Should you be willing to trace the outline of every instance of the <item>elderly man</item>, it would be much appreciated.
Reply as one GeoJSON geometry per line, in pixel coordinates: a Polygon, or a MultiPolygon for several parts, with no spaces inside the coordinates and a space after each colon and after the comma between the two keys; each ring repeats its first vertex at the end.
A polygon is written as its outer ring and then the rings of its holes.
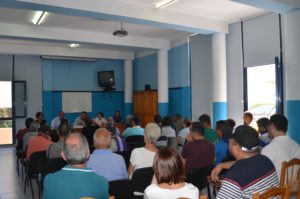
{"type": "Polygon", "coordinates": [[[99,128],[94,134],[94,145],[95,149],[87,163],[88,167],[93,169],[97,174],[102,176],[104,177],[109,181],[121,179],[128,178],[127,170],[126,167],[125,162],[122,156],[119,155],[112,152],[110,148],[111,146],[111,134],[108,130],[104,128],[99,128]]]}
{"type": "Polygon", "coordinates": [[[277,177],[276,170],[271,160],[264,156],[259,153],[259,140],[257,131],[253,128],[246,125],[243,125],[236,128],[235,132],[229,140],[229,148],[232,155],[236,158],[236,162],[226,173],[222,182],[220,191],[218,192],[217,199],[236,198],[252,198],[252,195],[257,192],[261,192],[271,187],[279,186],[279,182],[277,177]]]}
{"type": "Polygon", "coordinates": [[[44,181],[44,188],[43,197],[44,199],[65,198],[75,199],[85,197],[89,197],[99,199],[108,199],[108,182],[103,177],[99,176],[90,169],[86,168],[86,162],[89,156],[89,149],[87,141],[85,137],[82,134],[76,133],[71,134],[65,139],[62,154],[62,158],[67,161],[68,165],[59,171],[52,174],[47,175],[44,181]]]}

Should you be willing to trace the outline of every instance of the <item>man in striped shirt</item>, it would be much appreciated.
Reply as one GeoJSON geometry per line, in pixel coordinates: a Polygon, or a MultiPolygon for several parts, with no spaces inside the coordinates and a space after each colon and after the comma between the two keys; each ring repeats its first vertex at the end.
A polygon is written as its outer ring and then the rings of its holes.
{"type": "Polygon", "coordinates": [[[223,199],[230,198],[234,199],[241,198],[252,198],[252,195],[257,192],[261,192],[271,187],[279,186],[279,182],[277,177],[276,170],[273,164],[270,159],[263,155],[259,154],[259,141],[258,134],[254,128],[245,125],[243,125],[236,128],[235,132],[232,136],[229,141],[229,149],[232,155],[236,158],[237,162],[227,171],[222,182],[220,191],[217,196],[217,199],[223,199]]]}

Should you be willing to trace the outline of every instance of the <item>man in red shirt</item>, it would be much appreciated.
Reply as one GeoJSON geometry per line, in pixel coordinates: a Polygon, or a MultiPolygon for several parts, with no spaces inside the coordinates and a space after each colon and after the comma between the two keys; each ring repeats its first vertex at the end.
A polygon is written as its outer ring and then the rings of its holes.
{"type": "Polygon", "coordinates": [[[24,136],[28,131],[29,133],[29,129],[31,124],[34,120],[33,118],[28,118],[25,120],[25,124],[26,128],[22,129],[21,129],[17,132],[16,137],[18,145],[19,148],[22,149],[22,141],[24,136]]]}
{"type": "Polygon", "coordinates": [[[51,138],[50,135],[50,129],[48,126],[44,125],[42,125],[38,130],[38,135],[31,138],[30,139],[27,146],[26,158],[28,161],[30,157],[34,152],[45,151],[47,150],[50,144],[52,144],[51,138]]]}

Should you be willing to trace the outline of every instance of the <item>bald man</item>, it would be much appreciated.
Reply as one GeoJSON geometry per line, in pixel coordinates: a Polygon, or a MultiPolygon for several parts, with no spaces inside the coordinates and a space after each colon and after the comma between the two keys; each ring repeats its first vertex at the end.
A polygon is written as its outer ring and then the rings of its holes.
{"type": "Polygon", "coordinates": [[[119,155],[112,152],[110,148],[111,142],[111,134],[108,130],[104,128],[99,128],[101,129],[96,130],[93,137],[95,150],[94,151],[91,155],[87,163],[87,166],[93,169],[98,175],[102,176],[108,180],[109,181],[117,180],[122,179],[128,178],[128,175],[126,167],[125,162],[122,156],[119,155]]]}

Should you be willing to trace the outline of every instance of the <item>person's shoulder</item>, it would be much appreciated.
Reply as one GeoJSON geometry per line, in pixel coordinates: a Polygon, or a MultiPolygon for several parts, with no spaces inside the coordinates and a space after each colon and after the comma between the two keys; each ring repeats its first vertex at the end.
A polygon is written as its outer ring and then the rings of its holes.
{"type": "Polygon", "coordinates": [[[192,184],[190,183],[185,183],[185,185],[186,186],[182,187],[188,191],[189,189],[189,191],[193,191],[194,193],[194,191],[199,192],[198,188],[192,184]]]}
{"type": "Polygon", "coordinates": [[[150,196],[148,195],[154,192],[158,192],[160,189],[157,184],[150,184],[145,190],[144,192],[146,193],[144,194],[150,196]]]}

